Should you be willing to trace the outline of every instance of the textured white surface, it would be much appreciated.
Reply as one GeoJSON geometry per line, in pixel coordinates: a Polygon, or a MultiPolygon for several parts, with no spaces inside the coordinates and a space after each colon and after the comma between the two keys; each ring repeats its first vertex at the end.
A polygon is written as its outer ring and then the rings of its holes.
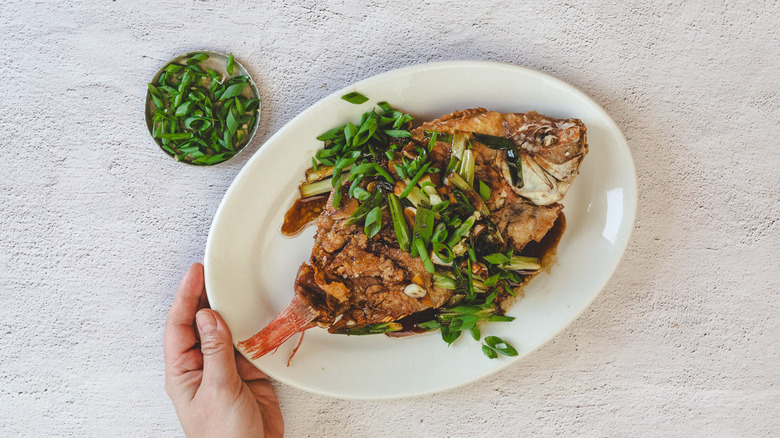
{"type": "Polygon", "coordinates": [[[397,401],[357,402],[323,398],[278,385],[288,436],[353,436],[682,435],[777,436],[780,432],[780,333],[778,292],[780,288],[780,223],[778,127],[780,120],[780,8],[776,2],[589,2],[428,1],[417,4],[387,1],[179,2],[4,1],[0,6],[0,40],[4,49],[0,73],[6,86],[0,111],[0,436],[176,436],[182,433],[164,390],[161,345],[163,320],[180,277],[189,264],[201,258],[210,220],[225,190],[250,153],[294,115],[333,90],[382,71],[432,60],[485,58],[536,68],[574,84],[603,105],[624,131],[633,152],[639,176],[640,202],[635,232],[623,262],[601,296],[575,323],[543,348],[489,379],[437,395],[397,401]],[[163,62],[176,53],[201,48],[233,51],[258,80],[264,104],[260,130],[247,155],[215,168],[196,168],[177,164],[159,151],[148,135],[142,114],[146,83],[163,62]]]}

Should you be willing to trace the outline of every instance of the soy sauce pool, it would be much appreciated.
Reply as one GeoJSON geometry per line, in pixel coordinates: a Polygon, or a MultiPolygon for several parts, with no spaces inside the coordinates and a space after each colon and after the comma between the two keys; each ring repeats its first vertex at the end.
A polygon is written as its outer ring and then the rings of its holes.
{"type": "Polygon", "coordinates": [[[281,230],[282,234],[289,237],[293,237],[305,229],[308,224],[317,219],[324,209],[328,198],[326,194],[303,199],[299,198],[287,212],[284,219],[281,230]]]}

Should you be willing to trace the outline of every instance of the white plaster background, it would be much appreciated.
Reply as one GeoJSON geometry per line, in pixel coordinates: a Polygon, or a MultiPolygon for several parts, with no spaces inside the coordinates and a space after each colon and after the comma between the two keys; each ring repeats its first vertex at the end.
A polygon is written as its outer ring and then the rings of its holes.
{"type": "Polygon", "coordinates": [[[4,1],[0,5],[1,84],[0,114],[0,436],[175,436],[183,434],[164,390],[161,343],[164,318],[181,275],[189,264],[201,259],[211,218],[226,188],[253,151],[293,116],[329,93],[362,78],[399,67],[436,60],[481,59],[502,61],[546,71],[580,88],[605,107],[625,133],[637,164],[640,195],[636,228],[623,261],[604,291],[586,312],[554,340],[497,375],[465,387],[435,395],[404,400],[373,402],[327,399],[277,384],[289,437],[402,436],[412,437],[561,435],[596,436],[780,436],[780,306],[779,145],[780,105],[780,9],[776,1],[573,1],[569,2],[453,1],[104,1],[4,1]],[[181,165],[163,155],[148,135],[142,113],[147,82],[164,61],[176,53],[199,48],[233,51],[260,84],[264,108],[259,133],[248,153],[228,164],[208,169],[181,165]]]}

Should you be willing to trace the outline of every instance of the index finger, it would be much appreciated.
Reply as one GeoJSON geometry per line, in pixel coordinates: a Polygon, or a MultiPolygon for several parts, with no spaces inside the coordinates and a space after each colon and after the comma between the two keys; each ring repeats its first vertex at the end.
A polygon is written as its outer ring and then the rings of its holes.
{"type": "Polygon", "coordinates": [[[205,294],[203,264],[195,263],[190,268],[182,279],[167,317],[164,334],[164,352],[166,368],[170,368],[175,360],[197,344],[195,324],[195,315],[205,294]]]}

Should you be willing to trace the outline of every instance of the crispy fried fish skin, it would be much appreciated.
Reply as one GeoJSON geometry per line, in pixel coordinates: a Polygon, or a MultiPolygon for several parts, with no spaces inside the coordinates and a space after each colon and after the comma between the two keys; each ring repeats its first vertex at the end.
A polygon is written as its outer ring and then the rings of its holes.
{"type": "MultiPolygon", "coordinates": [[[[424,124],[412,132],[416,141],[424,142],[424,131],[435,131],[452,134],[458,132],[478,133],[507,138],[513,141],[520,152],[520,158],[522,165],[523,187],[514,189],[518,194],[538,205],[549,205],[561,200],[571,185],[573,179],[578,173],[579,167],[588,150],[585,125],[578,119],[558,119],[542,115],[534,111],[526,113],[501,113],[487,110],[483,108],[475,108],[452,113],[441,118],[424,124]]],[[[507,179],[511,179],[506,162],[506,152],[496,152],[499,162],[503,161],[501,172],[507,179]]]]}

